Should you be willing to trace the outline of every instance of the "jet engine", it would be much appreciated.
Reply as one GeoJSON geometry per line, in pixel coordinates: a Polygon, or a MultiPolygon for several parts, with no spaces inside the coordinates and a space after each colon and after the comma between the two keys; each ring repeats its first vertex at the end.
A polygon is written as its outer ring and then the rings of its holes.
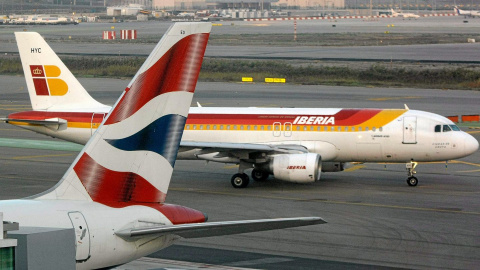
{"type": "Polygon", "coordinates": [[[292,182],[301,183],[307,183],[316,181],[320,180],[321,173],[322,169],[322,165],[321,156],[317,154],[311,153],[305,154],[294,154],[282,155],[274,156],[268,165],[268,171],[273,174],[276,179],[292,182]]]}

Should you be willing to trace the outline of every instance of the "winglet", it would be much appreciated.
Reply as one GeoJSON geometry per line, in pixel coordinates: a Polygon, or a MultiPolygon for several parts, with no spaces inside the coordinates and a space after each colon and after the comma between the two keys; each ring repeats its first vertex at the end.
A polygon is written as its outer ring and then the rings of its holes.
{"type": "Polygon", "coordinates": [[[405,110],[409,110],[409,106],[408,108],[407,104],[404,104],[405,110]]]}

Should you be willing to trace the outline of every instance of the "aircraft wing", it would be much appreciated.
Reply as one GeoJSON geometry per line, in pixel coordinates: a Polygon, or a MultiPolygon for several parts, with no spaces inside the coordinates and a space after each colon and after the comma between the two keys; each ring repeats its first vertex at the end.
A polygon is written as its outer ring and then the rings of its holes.
{"type": "Polygon", "coordinates": [[[244,143],[234,143],[212,142],[202,142],[182,141],[180,145],[180,152],[195,149],[199,149],[197,155],[201,155],[210,153],[221,152],[245,152],[249,153],[254,152],[266,152],[270,154],[277,153],[308,153],[308,150],[304,146],[293,144],[266,144],[244,143]]]}
{"type": "Polygon", "coordinates": [[[262,219],[256,220],[233,221],[198,223],[164,226],[159,226],[142,228],[128,229],[116,232],[115,234],[128,241],[134,241],[141,237],[154,236],[160,236],[170,234],[177,235],[183,238],[194,238],[218,236],[254,232],[279,229],[327,223],[321,217],[301,217],[299,218],[262,219]]]}

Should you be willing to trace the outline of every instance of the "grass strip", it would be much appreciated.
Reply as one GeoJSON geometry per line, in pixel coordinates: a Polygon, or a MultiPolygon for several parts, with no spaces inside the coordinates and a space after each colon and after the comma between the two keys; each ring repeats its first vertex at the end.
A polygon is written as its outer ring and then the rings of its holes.
{"type": "MultiPolygon", "coordinates": [[[[253,77],[253,82],[263,82],[266,77],[285,78],[288,83],[314,85],[335,85],[358,86],[428,88],[480,90],[480,68],[475,66],[451,66],[447,64],[428,66],[403,66],[397,63],[393,66],[382,63],[364,63],[360,65],[334,65],[327,62],[321,63],[313,62],[299,64],[292,61],[276,60],[247,60],[215,59],[205,58],[202,67],[199,80],[203,81],[226,82],[240,82],[242,77],[253,77]]],[[[66,56],[61,58],[76,76],[87,77],[101,77],[128,78],[133,77],[146,58],[141,57],[116,56],[94,57],[78,57],[66,56]]],[[[19,57],[9,56],[0,58],[0,74],[23,74],[19,57]]]]}

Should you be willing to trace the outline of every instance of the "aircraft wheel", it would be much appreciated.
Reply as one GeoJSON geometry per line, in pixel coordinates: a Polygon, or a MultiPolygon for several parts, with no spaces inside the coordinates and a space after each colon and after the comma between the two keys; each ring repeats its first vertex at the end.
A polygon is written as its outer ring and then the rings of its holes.
{"type": "Polygon", "coordinates": [[[407,179],[407,184],[410,186],[416,186],[418,183],[418,179],[416,177],[412,176],[407,179]]]}
{"type": "Polygon", "coordinates": [[[266,172],[255,169],[253,169],[251,175],[253,180],[258,181],[265,181],[268,177],[270,175],[266,172]]]}
{"type": "Polygon", "coordinates": [[[231,179],[231,183],[234,188],[244,188],[248,186],[249,182],[249,178],[247,174],[243,173],[236,173],[238,174],[234,174],[231,179]]]}

